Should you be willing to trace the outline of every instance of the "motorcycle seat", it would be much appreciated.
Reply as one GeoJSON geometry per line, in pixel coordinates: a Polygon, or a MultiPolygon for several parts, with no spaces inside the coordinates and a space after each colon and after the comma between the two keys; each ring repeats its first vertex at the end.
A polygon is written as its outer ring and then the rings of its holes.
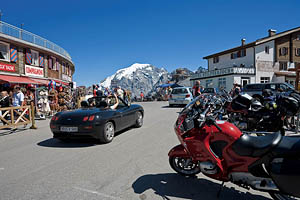
{"type": "Polygon", "coordinates": [[[299,157],[300,153],[300,137],[290,136],[284,136],[281,141],[279,145],[274,149],[276,156],[291,157],[299,157]]]}
{"type": "Polygon", "coordinates": [[[247,134],[243,134],[239,139],[235,141],[232,147],[233,151],[239,155],[241,156],[254,157],[260,157],[271,151],[273,149],[279,144],[282,138],[282,136],[280,132],[273,132],[275,133],[265,135],[263,136],[251,136],[247,134]]]}

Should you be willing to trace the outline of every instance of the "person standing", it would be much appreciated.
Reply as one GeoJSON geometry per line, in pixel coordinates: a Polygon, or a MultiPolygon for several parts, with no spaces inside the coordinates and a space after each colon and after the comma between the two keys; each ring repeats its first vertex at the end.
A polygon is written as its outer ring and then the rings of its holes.
{"type": "Polygon", "coordinates": [[[232,90],[230,92],[231,96],[234,97],[238,95],[239,93],[240,95],[241,89],[241,88],[239,84],[235,83],[234,82],[232,90]]]}
{"type": "Polygon", "coordinates": [[[140,93],[141,101],[144,101],[144,93],[142,92],[140,93]]]}
{"type": "Polygon", "coordinates": [[[15,107],[22,106],[24,103],[24,94],[21,92],[20,87],[21,86],[15,86],[14,90],[13,99],[13,106],[15,107]]]}
{"type": "MultiPolygon", "coordinates": [[[[8,95],[7,91],[3,91],[1,92],[0,107],[2,108],[9,107],[10,105],[9,95],[8,95]]],[[[7,114],[5,117],[4,115],[4,119],[7,120],[9,119],[7,114]]],[[[0,120],[2,121],[4,125],[7,124],[4,120],[0,120]]],[[[2,111],[0,111],[1,116],[2,115],[2,111]]]]}
{"type": "Polygon", "coordinates": [[[200,95],[201,95],[201,89],[203,89],[201,85],[200,86],[200,82],[198,79],[195,83],[195,84],[192,89],[193,96],[194,98],[200,95]]]}
{"type": "Polygon", "coordinates": [[[2,91],[1,94],[0,104],[1,108],[5,107],[9,107],[10,105],[9,96],[7,92],[8,91],[2,91]]]}

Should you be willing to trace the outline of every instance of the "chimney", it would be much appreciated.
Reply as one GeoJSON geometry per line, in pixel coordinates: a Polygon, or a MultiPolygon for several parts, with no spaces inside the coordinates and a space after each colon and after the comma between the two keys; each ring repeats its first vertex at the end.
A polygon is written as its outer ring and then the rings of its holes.
{"type": "Polygon", "coordinates": [[[272,29],[270,29],[268,30],[269,36],[270,37],[276,35],[276,30],[272,29]]]}
{"type": "Polygon", "coordinates": [[[244,39],[241,39],[241,45],[244,46],[245,44],[246,39],[242,38],[244,39]]]}

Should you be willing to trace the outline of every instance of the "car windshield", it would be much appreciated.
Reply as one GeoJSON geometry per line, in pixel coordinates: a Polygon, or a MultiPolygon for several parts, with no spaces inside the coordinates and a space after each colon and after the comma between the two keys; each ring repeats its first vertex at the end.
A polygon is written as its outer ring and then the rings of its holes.
{"type": "Polygon", "coordinates": [[[295,89],[294,86],[288,83],[285,84],[290,88],[288,89],[293,89],[294,90],[295,89]]]}
{"type": "Polygon", "coordinates": [[[247,84],[245,87],[246,90],[257,90],[258,88],[258,90],[262,89],[262,85],[260,84],[247,84]]]}
{"type": "Polygon", "coordinates": [[[185,88],[176,88],[178,89],[174,89],[172,92],[172,94],[181,94],[188,93],[187,89],[185,88]]]}

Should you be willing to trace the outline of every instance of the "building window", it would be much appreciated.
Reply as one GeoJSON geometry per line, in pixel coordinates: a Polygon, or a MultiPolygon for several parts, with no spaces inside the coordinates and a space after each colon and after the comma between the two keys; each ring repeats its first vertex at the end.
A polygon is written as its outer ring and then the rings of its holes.
{"type": "Polygon", "coordinates": [[[0,43],[0,60],[10,61],[9,60],[9,44],[1,42],[0,43]]]}
{"type": "Polygon", "coordinates": [[[231,53],[231,59],[236,59],[238,56],[238,52],[234,52],[236,53],[231,53]]]}
{"type": "Polygon", "coordinates": [[[219,61],[219,57],[218,56],[213,58],[213,63],[218,63],[219,61]]]}
{"type": "Polygon", "coordinates": [[[300,34],[298,34],[296,38],[296,40],[300,40],[300,34]]]}
{"type": "Polygon", "coordinates": [[[61,69],[61,64],[59,60],[57,58],[56,65],[56,71],[59,71],[60,67],[61,69]]]}
{"type": "Polygon", "coordinates": [[[269,54],[269,46],[265,46],[265,53],[268,54],[269,54]]]}
{"type": "Polygon", "coordinates": [[[222,89],[226,89],[226,78],[219,78],[218,81],[218,88],[222,89]]]}
{"type": "Polygon", "coordinates": [[[283,47],[279,49],[279,54],[280,56],[284,56],[288,54],[288,48],[287,47],[283,47]]]}
{"type": "Polygon", "coordinates": [[[242,50],[232,53],[231,54],[231,59],[235,59],[241,57],[245,57],[246,55],[246,49],[242,49],[242,50]]]}
{"type": "Polygon", "coordinates": [[[295,50],[295,54],[296,56],[300,56],[300,48],[296,48],[295,50]]]}
{"type": "Polygon", "coordinates": [[[211,87],[212,87],[212,83],[213,85],[212,80],[206,80],[206,88],[211,87]]]}
{"type": "Polygon", "coordinates": [[[287,71],[287,62],[279,62],[279,70],[282,71],[287,71]]]}
{"type": "Polygon", "coordinates": [[[50,69],[55,70],[57,69],[57,62],[55,57],[51,56],[52,62],[52,68],[50,69]]]}
{"type": "Polygon", "coordinates": [[[66,66],[65,62],[62,62],[62,74],[65,74],[65,70],[66,72],[65,67],[66,66]]]}
{"type": "Polygon", "coordinates": [[[262,80],[259,82],[263,83],[267,83],[270,82],[270,77],[261,77],[260,79],[262,80]]]}
{"type": "Polygon", "coordinates": [[[37,51],[31,50],[31,57],[32,55],[31,65],[38,66],[39,66],[39,53],[37,51]]]}
{"type": "Polygon", "coordinates": [[[50,69],[54,68],[53,67],[53,61],[51,56],[49,56],[48,67],[50,69]]]}
{"type": "Polygon", "coordinates": [[[240,51],[240,53],[241,57],[245,57],[246,55],[246,49],[244,49],[240,51]]]}

